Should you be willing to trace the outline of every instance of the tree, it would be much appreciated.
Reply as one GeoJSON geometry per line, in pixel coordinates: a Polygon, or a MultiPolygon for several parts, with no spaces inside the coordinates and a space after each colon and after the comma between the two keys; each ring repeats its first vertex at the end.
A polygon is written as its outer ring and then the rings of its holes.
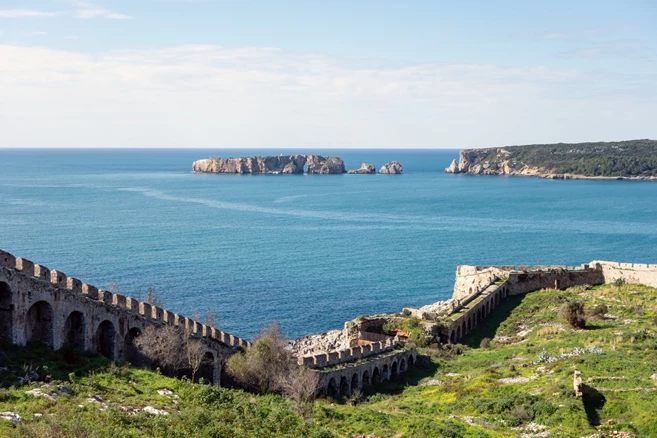
{"type": "Polygon", "coordinates": [[[146,328],[142,334],[134,339],[135,346],[147,357],[152,361],[154,365],[171,372],[183,365],[185,356],[183,349],[183,332],[177,327],[169,325],[163,325],[161,326],[150,326],[146,328]]]}
{"type": "Polygon", "coordinates": [[[567,320],[571,327],[576,328],[584,328],[586,324],[586,320],[584,304],[580,301],[569,301],[562,306],[559,313],[559,316],[567,320]]]}
{"type": "Polygon", "coordinates": [[[205,325],[212,327],[216,327],[217,320],[216,315],[216,314],[212,308],[209,308],[206,315],[205,320],[205,325]]]}
{"type": "Polygon", "coordinates": [[[155,290],[153,286],[149,286],[147,289],[146,293],[143,300],[144,302],[153,306],[162,308],[164,304],[163,301],[158,295],[155,290]]]}
{"type": "Polygon", "coordinates": [[[227,371],[243,388],[262,394],[279,391],[283,380],[290,370],[292,357],[287,340],[279,331],[278,326],[274,321],[269,328],[264,329],[255,339],[251,347],[244,353],[233,354],[227,363],[227,371]]]}
{"type": "Polygon", "coordinates": [[[280,386],[284,394],[294,401],[298,415],[304,418],[308,418],[312,413],[314,402],[320,390],[320,381],[319,374],[309,368],[302,366],[294,366],[289,369],[288,373],[283,376],[281,381],[280,386]]]}
{"type": "Polygon", "coordinates": [[[192,372],[192,382],[195,381],[196,374],[202,365],[205,357],[205,347],[201,341],[197,339],[192,339],[188,338],[184,345],[185,358],[192,372]]]}

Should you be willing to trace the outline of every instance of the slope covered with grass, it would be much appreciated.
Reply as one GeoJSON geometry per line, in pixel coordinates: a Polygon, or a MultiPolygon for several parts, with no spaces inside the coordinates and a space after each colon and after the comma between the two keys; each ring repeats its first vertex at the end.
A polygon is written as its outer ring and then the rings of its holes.
{"type": "Polygon", "coordinates": [[[417,365],[399,381],[387,383],[347,399],[317,401],[312,418],[304,420],[298,417],[291,402],[279,395],[256,396],[233,389],[216,388],[168,378],[155,372],[113,365],[103,359],[87,356],[77,357],[77,363],[67,364],[61,352],[52,352],[41,347],[9,347],[2,356],[2,390],[0,394],[0,411],[12,411],[22,417],[18,425],[0,419],[0,436],[104,437],[109,436],[204,437],[271,436],[409,437],[602,436],[657,436],[657,347],[655,317],[657,313],[657,290],[635,285],[606,285],[589,288],[579,287],[564,291],[544,290],[509,299],[461,345],[423,349],[417,365]],[[588,314],[585,329],[572,329],[558,312],[566,301],[581,300],[588,312],[604,303],[608,309],[594,318],[588,314]],[[576,398],[573,389],[573,371],[580,370],[585,386],[585,398],[576,398]],[[50,375],[50,382],[18,383],[17,378],[36,370],[43,377],[50,375]],[[50,398],[25,394],[36,387],[52,395],[63,385],[73,393],[50,398]],[[147,405],[169,415],[148,413],[147,405]],[[491,339],[487,348],[481,348],[483,338],[491,339]]]}

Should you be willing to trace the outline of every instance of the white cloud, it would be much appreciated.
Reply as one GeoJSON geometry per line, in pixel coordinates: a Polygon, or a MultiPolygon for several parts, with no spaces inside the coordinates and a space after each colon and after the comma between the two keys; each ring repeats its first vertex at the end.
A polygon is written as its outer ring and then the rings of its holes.
{"type": "Polygon", "coordinates": [[[28,9],[11,9],[7,10],[0,10],[0,18],[14,18],[37,17],[47,17],[59,15],[62,13],[58,12],[50,12],[40,11],[28,9]]]}
{"type": "Polygon", "coordinates": [[[96,18],[117,19],[121,20],[128,19],[132,19],[133,17],[123,14],[114,12],[104,9],[98,7],[91,3],[87,2],[74,2],[78,9],[75,14],[77,18],[85,19],[96,18]]]}
{"type": "Polygon", "coordinates": [[[43,31],[33,31],[31,32],[26,32],[22,35],[29,37],[32,37],[43,36],[47,35],[47,33],[43,31]]]}
{"type": "Polygon", "coordinates": [[[657,137],[651,115],[657,111],[657,100],[636,91],[657,89],[654,78],[635,81],[635,90],[614,89],[612,94],[599,91],[595,77],[540,66],[512,68],[472,64],[418,64],[369,67],[362,60],[357,66],[321,55],[288,53],[274,48],[225,48],[208,44],[137,50],[118,50],[94,54],[30,47],[0,45],[0,101],[7,112],[0,120],[0,146],[47,146],[272,147],[460,147],[560,141],[657,137]]]}

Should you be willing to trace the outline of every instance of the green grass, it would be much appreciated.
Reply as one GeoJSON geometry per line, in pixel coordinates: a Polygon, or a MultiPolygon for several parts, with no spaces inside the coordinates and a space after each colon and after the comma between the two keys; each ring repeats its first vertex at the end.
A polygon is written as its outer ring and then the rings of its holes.
{"type": "MultiPolygon", "coordinates": [[[[565,291],[541,290],[507,300],[458,346],[451,349],[427,348],[412,369],[398,381],[385,383],[353,399],[318,400],[312,418],[303,420],[295,415],[292,403],[280,395],[256,396],[237,390],[211,387],[165,377],[155,372],[114,365],[102,358],[76,354],[77,363],[66,363],[63,352],[54,352],[42,347],[8,347],[0,357],[0,366],[7,366],[10,371],[1,373],[0,410],[18,412],[23,418],[18,427],[0,420],[0,436],[123,437],[267,437],[271,436],[352,437],[371,435],[382,437],[517,437],[533,421],[554,437],[580,437],[611,430],[625,431],[637,436],[657,436],[657,391],[652,375],[657,372],[657,327],[654,322],[657,311],[657,290],[635,285],[589,287],[576,287],[565,291]],[[569,300],[582,300],[588,310],[603,302],[614,319],[589,319],[585,330],[574,330],[558,317],[558,309],[569,300]],[[50,388],[63,384],[74,390],[73,396],[60,396],[53,401],[24,394],[27,389],[44,386],[43,382],[21,385],[15,378],[29,369],[38,369],[42,376],[50,375],[50,388]],[[588,353],[543,364],[535,363],[542,351],[553,356],[595,346],[602,350],[602,354],[588,353]],[[588,389],[584,400],[575,398],[572,383],[574,370],[579,370],[588,389]],[[131,413],[129,409],[149,406],[166,410],[171,415],[158,417],[143,413],[131,413]],[[100,395],[108,410],[86,401],[91,395],[100,395]],[[174,399],[157,393],[160,388],[169,388],[179,397],[174,399]],[[478,348],[483,336],[493,339],[488,349],[478,348]],[[440,385],[422,386],[429,380],[440,380],[440,385]],[[517,383],[501,383],[504,378],[516,378],[517,383]]],[[[417,322],[408,320],[397,324],[415,330],[417,322]]]]}

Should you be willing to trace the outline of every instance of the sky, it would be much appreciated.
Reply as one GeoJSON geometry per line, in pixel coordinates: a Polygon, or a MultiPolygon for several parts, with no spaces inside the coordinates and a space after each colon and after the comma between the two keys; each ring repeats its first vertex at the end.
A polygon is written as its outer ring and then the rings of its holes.
{"type": "Polygon", "coordinates": [[[657,1],[597,1],[351,0],[93,0],[0,0],[0,147],[175,147],[214,148],[469,148],[542,143],[625,140],[657,137],[657,1]]]}

